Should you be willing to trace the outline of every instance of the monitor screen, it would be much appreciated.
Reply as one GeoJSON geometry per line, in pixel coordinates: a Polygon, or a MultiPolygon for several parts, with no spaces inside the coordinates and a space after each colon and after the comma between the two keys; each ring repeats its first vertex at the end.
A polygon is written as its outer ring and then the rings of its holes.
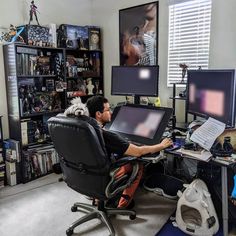
{"type": "Polygon", "coordinates": [[[236,99],[235,93],[236,89],[235,76],[235,70],[225,69],[227,70],[189,70],[188,73],[187,98],[187,109],[188,113],[196,115],[205,118],[212,117],[224,123],[230,127],[234,127],[235,123],[235,105],[236,99]]]}
{"type": "Polygon", "coordinates": [[[112,66],[112,71],[111,94],[114,95],[119,95],[132,96],[136,95],[145,96],[158,96],[158,85],[159,67],[157,66],[112,66]]]}
{"type": "Polygon", "coordinates": [[[137,143],[149,145],[159,143],[160,140],[168,124],[169,119],[172,114],[172,108],[167,108],[150,106],[134,105],[124,105],[126,106],[115,107],[112,117],[112,121],[106,125],[106,129],[111,130],[109,131],[117,132],[130,141],[137,143]]]}

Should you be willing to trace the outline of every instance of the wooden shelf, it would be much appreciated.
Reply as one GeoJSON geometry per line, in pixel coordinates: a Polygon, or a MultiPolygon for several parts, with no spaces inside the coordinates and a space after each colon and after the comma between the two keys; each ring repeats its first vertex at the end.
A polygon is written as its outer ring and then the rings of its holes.
{"type": "Polygon", "coordinates": [[[19,75],[16,77],[21,78],[38,78],[42,77],[47,78],[55,78],[58,76],[54,75],[19,75]]]}

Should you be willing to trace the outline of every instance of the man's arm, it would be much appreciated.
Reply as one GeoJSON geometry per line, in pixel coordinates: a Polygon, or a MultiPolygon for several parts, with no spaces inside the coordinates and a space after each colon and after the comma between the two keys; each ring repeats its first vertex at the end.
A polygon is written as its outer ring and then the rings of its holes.
{"type": "Polygon", "coordinates": [[[146,146],[148,145],[141,146],[137,146],[133,144],[130,144],[128,148],[124,154],[126,155],[139,157],[146,154],[151,153],[155,153],[160,151],[172,145],[173,143],[171,139],[167,138],[166,138],[159,144],[154,145],[146,146]]]}

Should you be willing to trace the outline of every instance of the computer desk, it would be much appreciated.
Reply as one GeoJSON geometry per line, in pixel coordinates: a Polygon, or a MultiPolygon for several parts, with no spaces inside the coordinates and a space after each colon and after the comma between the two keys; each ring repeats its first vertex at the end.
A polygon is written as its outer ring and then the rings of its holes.
{"type": "MultiPolygon", "coordinates": [[[[228,235],[228,182],[227,169],[233,164],[226,161],[220,160],[216,158],[212,158],[209,162],[204,162],[206,163],[210,163],[221,167],[221,188],[222,206],[222,211],[223,229],[223,235],[226,236],[228,235]]],[[[181,153],[174,151],[168,151],[167,154],[177,156],[181,156],[181,158],[188,158],[193,159],[197,161],[201,161],[202,160],[196,159],[193,158],[193,157],[185,155],[182,155],[181,153]]]]}

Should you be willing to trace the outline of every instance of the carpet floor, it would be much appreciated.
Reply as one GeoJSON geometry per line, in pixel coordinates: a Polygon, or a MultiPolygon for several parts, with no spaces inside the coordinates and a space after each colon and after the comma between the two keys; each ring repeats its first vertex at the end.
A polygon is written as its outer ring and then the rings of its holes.
{"type": "MultiPolygon", "coordinates": [[[[26,184],[3,188],[0,192],[0,236],[16,236],[20,235],[29,236],[61,236],[66,235],[65,232],[69,225],[84,214],[80,212],[73,213],[70,209],[74,202],[80,202],[91,203],[84,196],[72,190],[63,182],[58,182],[58,175],[53,174],[26,184]]],[[[153,193],[143,190],[141,187],[135,195],[135,209],[137,213],[137,218],[131,222],[127,216],[118,216],[112,218],[112,223],[115,229],[117,236],[139,236],[137,235],[154,236],[168,220],[170,216],[174,211],[176,206],[176,202],[159,196],[153,193]]],[[[98,220],[92,220],[76,228],[73,235],[100,236],[109,235],[107,228],[98,220]]]]}

